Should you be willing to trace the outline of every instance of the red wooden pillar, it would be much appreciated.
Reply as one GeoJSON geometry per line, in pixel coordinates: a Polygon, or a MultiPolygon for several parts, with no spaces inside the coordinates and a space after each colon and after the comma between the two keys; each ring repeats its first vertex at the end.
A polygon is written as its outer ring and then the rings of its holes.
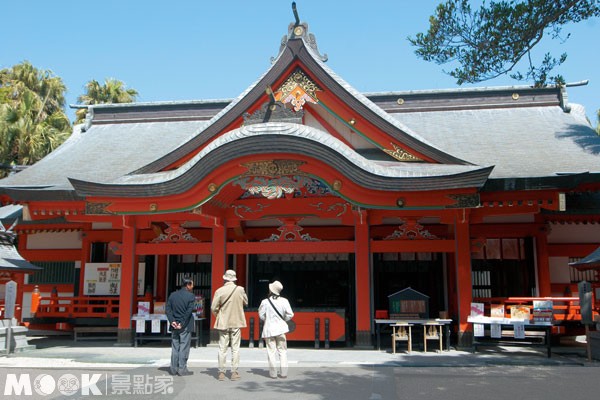
{"type": "Polygon", "coordinates": [[[538,288],[538,295],[544,297],[551,296],[550,269],[548,250],[548,243],[547,230],[544,228],[541,232],[536,235],[536,250],[537,266],[538,288]]]}
{"type": "Polygon", "coordinates": [[[456,261],[455,253],[447,253],[446,262],[447,267],[448,303],[448,316],[455,321],[458,321],[458,305],[459,297],[457,287],[457,278],[456,261]]]}
{"type": "MultiPolygon", "coordinates": [[[[221,225],[217,225],[213,227],[212,236],[212,257],[211,280],[211,298],[214,297],[214,292],[224,284],[223,276],[226,269],[228,269],[227,263],[226,244],[226,227],[221,225]]],[[[211,327],[213,326],[212,319],[212,314],[208,310],[207,315],[211,317],[210,326],[210,340],[213,344],[218,342],[218,333],[211,327]]]]}
{"type": "Polygon", "coordinates": [[[456,287],[458,295],[458,343],[459,347],[469,347],[472,343],[472,330],[466,320],[470,314],[470,310],[472,299],[472,283],[470,243],[469,214],[465,209],[456,216],[455,224],[455,249],[456,287]]]}
{"type": "Polygon", "coordinates": [[[86,232],[83,232],[82,237],[81,262],[80,260],[80,273],[78,285],[79,285],[78,292],[78,296],[83,296],[84,291],[85,275],[85,269],[86,263],[90,261],[90,251],[91,243],[87,237],[86,232]]]}
{"type": "MultiPolygon", "coordinates": [[[[10,273],[11,278],[9,278],[17,283],[17,289],[15,303],[20,306],[15,308],[14,316],[18,321],[22,321],[22,310],[24,303],[24,293],[23,289],[24,283],[24,273],[10,273]]],[[[23,250],[27,249],[27,240],[28,234],[23,234],[25,235],[20,236],[17,245],[17,250],[21,255],[23,250]]],[[[4,298],[1,299],[4,300],[4,298]]]]}
{"type": "Polygon", "coordinates": [[[24,273],[12,273],[12,279],[17,283],[16,292],[16,298],[15,300],[18,307],[15,308],[14,317],[18,320],[16,321],[22,322],[22,311],[24,303],[24,273]]]}
{"type": "Polygon", "coordinates": [[[363,210],[359,210],[355,212],[355,261],[356,265],[355,269],[356,295],[356,347],[372,347],[371,328],[372,324],[371,305],[371,279],[370,266],[371,262],[370,245],[370,232],[367,212],[363,210]]]}
{"type": "Polygon", "coordinates": [[[236,274],[238,279],[237,284],[247,289],[247,278],[246,273],[247,269],[246,266],[246,262],[247,258],[245,254],[237,254],[235,257],[235,266],[236,274]]]}
{"type": "Polygon", "coordinates": [[[167,292],[166,282],[167,284],[167,255],[157,255],[157,264],[156,283],[157,281],[156,290],[156,295],[157,301],[166,301],[167,295],[166,290],[167,292]]]}
{"type": "Polygon", "coordinates": [[[136,236],[135,217],[131,216],[124,216],[124,221],[122,235],[121,275],[119,306],[118,329],[118,344],[127,345],[131,345],[132,336],[131,319],[133,312],[133,306],[137,291],[137,284],[134,272],[138,267],[136,252],[136,236]]]}

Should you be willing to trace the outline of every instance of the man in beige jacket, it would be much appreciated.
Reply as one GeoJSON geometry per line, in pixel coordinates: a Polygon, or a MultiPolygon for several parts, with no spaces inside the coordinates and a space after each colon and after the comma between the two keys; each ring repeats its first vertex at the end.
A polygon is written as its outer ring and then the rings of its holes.
{"type": "Polygon", "coordinates": [[[225,379],[227,347],[231,346],[232,362],[230,380],[237,380],[241,378],[238,372],[239,360],[239,353],[241,338],[241,328],[247,327],[243,307],[248,305],[248,299],[243,286],[238,286],[234,283],[237,279],[235,270],[227,270],[223,278],[225,282],[223,286],[216,290],[211,305],[211,311],[215,318],[214,329],[218,330],[219,336],[218,369],[218,380],[222,381],[225,379]]]}

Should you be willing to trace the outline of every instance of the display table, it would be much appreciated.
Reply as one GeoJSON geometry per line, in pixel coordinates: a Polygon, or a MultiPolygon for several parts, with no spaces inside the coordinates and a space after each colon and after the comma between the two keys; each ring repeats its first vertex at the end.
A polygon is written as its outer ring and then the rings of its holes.
{"type": "Polygon", "coordinates": [[[551,336],[552,322],[536,322],[529,320],[485,317],[481,316],[473,317],[469,316],[467,322],[474,324],[474,333],[473,344],[476,352],[478,346],[492,345],[521,346],[519,345],[542,346],[546,347],[547,353],[547,357],[551,358],[551,336]],[[481,328],[475,327],[480,324],[481,328]]]}
{"type": "Polygon", "coordinates": [[[446,340],[446,344],[445,346],[446,350],[450,350],[450,325],[453,321],[450,319],[404,319],[400,320],[384,319],[375,319],[376,330],[377,340],[377,349],[380,350],[381,348],[381,330],[382,326],[392,326],[397,324],[402,323],[410,324],[414,326],[423,326],[425,330],[425,328],[433,323],[437,325],[441,325],[443,327],[446,340]]]}
{"type": "MultiPolygon", "coordinates": [[[[142,315],[134,314],[131,319],[134,326],[133,327],[135,332],[133,340],[134,347],[137,347],[139,343],[146,341],[160,341],[171,340],[171,333],[166,314],[156,314],[142,315]]],[[[191,336],[192,343],[195,343],[194,347],[196,348],[203,343],[202,339],[203,335],[202,328],[202,321],[206,319],[195,315],[194,314],[195,325],[195,329],[191,336]]]]}

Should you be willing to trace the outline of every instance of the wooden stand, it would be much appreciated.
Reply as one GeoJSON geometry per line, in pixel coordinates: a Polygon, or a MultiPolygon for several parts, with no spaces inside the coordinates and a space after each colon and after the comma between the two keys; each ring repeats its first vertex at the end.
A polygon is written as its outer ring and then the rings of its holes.
{"type": "Polygon", "coordinates": [[[443,339],[442,328],[443,324],[435,321],[430,321],[423,324],[423,338],[424,352],[427,352],[427,340],[439,340],[439,351],[442,352],[443,350],[443,339]]]}
{"type": "Polygon", "coordinates": [[[408,346],[408,352],[410,353],[412,350],[412,324],[401,322],[392,325],[392,353],[395,354],[396,352],[396,341],[406,341],[408,346]]]}

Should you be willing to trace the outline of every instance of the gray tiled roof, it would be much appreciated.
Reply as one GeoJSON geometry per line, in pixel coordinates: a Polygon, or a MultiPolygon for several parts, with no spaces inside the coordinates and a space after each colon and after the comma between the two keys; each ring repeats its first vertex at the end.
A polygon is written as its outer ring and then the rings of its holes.
{"type": "Polygon", "coordinates": [[[111,182],[145,165],[169,152],[200,130],[206,123],[197,121],[185,122],[170,122],[129,123],[92,125],[85,133],[76,128],[72,135],[62,146],[34,165],[1,181],[0,186],[20,187],[33,186],[57,190],[73,190],[68,178],[101,182],[111,182]]]}
{"type": "Polygon", "coordinates": [[[158,193],[162,195],[180,193],[187,190],[232,158],[274,152],[290,152],[307,156],[328,164],[358,184],[366,188],[395,191],[402,190],[434,190],[457,188],[482,187],[489,175],[490,168],[468,165],[422,164],[374,161],[365,158],[333,136],[313,127],[291,123],[270,122],[240,127],[218,137],[191,159],[179,168],[163,172],[127,175],[110,184],[101,184],[76,180],[71,180],[78,192],[86,195],[128,197],[148,196],[158,193]]]}
{"type": "Polygon", "coordinates": [[[0,270],[13,271],[30,271],[41,270],[42,268],[34,265],[23,259],[23,258],[18,252],[14,245],[15,233],[3,230],[0,230],[0,270]]]}
{"type": "Polygon", "coordinates": [[[600,138],[591,127],[577,105],[573,105],[571,113],[566,113],[559,106],[543,107],[529,107],[444,111],[392,114],[395,118],[419,133],[442,150],[477,165],[495,165],[490,178],[512,178],[553,176],[557,174],[589,172],[600,173],[600,138]]]}
{"type": "Polygon", "coordinates": [[[591,269],[600,269],[600,247],[582,259],[578,261],[570,263],[568,264],[582,270],[591,269]]]}

